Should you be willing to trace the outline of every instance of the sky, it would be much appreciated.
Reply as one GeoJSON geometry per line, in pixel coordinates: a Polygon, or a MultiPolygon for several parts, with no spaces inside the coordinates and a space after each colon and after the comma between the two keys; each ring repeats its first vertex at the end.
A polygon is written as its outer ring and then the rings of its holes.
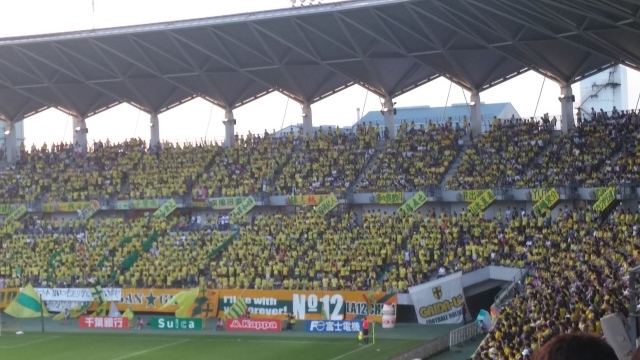
{"type": "MultiPolygon", "coordinates": [[[[0,13],[0,37],[29,35],[190,19],[291,7],[291,0],[182,0],[178,1],[136,0],[22,0],[5,2],[0,13]]],[[[560,114],[559,85],[533,72],[528,72],[479,94],[484,103],[511,102],[521,116],[528,117],[548,113],[552,115],[560,114]]],[[[221,142],[224,138],[224,111],[201,99],[196,99],[159,115],[161,138],[175,142],[184,142],[205,139],[221,142]]],[[[301,109],[299,104],[278,93],[273,93],[233,111],[237,122],[235,129],[239,134],[263,132],[301,123],[301,109]]],[[[150,135],[149,116],[126,103],[87,119],[89,144],[94,140],[120,141],[136,136],[148,140],[150,135]]],[[[358,86],[354,86],[312,105],[313,125],[330,125],[351,126],[356,120],[356,109],[361,107],[363,113],[381,110],[380,98],[358,86]]],[[[68,115],[53,108],[25,120],[25,145],[38,144],[72,140],[73,125],[68,115]]],[[[439,78],[395,99],[398,107],[429,105],[435,107],[465,102],[469,95],[456,85],[451,86],[449,81],[439,78]]],[[[628,105],[633,109],[640,94],[640,73],[628,69],[628,105]]],[[[580,100],[579,84],[573,84],[575,98],[580,100]]],[[[323,0],[324,4],[340,0],[323,0]]]]}

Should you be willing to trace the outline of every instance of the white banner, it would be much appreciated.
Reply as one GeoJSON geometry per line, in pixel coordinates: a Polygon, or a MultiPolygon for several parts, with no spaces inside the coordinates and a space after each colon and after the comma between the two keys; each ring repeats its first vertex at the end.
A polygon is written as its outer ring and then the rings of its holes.
{"type": "MultiPolygon", "coordinates": [[[[40,296],[43,301],[79,302],[93,302],[94,298],[90,288],[35,288],[35,290],[40,296]]],[[[122,288],[103,288],[102,291],[106,301],[115,301],[120,302],[122,298],[122,288]]]]}
{"type": "Polygon", "coordinates": [[[70,309],[76,307],[76,306],[80,306],[85,304],[85,302],[81,302],[57,301],[47,301],[46,303],[45,301],[47,311],[54,313],[57,313],[62,312],[66,309],[70,309]]]}
{"type": "Polygon", "coordinates": [[[464,318],[463,307],[464,309],[464,297],[462,283],[462,271],[430,282],[409,288],[409,292],[417,315],[418,322],[422,324],[458,324],[463,322],[464,318]]]}

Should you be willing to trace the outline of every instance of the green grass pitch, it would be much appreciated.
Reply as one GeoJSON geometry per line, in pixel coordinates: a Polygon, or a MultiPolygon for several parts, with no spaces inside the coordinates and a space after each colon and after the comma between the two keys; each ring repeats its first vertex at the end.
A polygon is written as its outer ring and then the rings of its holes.
{"type": "Polygon", "coordinates": [[[263,360],[339,360],[363,359],[370,360],[385,360],[407,351],[424,341],[413,339],[376,339],[375,344],[359,345],[355,334],[347,337],[303,337],[240,335],[229,333],[209,336],[204,335],[144,334],[132,331],[125,333],[77,333],[49,332],[45,333],[27,332],[23,335],[4,332],[0,338],[0,355],[1,359],[82,360],[202,360],[206,359],[263,360]]]}

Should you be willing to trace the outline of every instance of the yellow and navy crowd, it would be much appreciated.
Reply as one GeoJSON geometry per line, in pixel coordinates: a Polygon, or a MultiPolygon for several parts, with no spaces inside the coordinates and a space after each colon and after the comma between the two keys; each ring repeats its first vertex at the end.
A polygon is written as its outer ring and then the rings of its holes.
{"type": "MultiPolygon", "coordinates": [[[[0,276],[6,287],[19,287],[29,282],[47,286],[84,286],[91,284],[144,287],[186,287],[200,285],[217,288],[361,290],[404,292],[411,286],[446,273],[471,271],[491,264],[530,269],[529,274],[516,285],[517,297],[501,309],[501,316],[480,349],[479,358],[516,359],[535,350],[557,334],[582,331],[602,335],[601,316],[614,312],[628,313],[628,269],[637,266],[640,258],[640,215],[636,209],[617,208],[605,216],[595,213],[587,203],[539,213],[496,205],[492,215],[440,211],[428,204],[411,215],[374,209],[360,212],[341,207],[323,218],[309,209],[281,212],[254,210],[230,226],[227,215],[180,210],[165,218],[154,218],[147,212],[100,213],[92,219],[37,213],[3,225],[1,236],[0,276]]],[[[635,183],[640,178],[638,150],[640,117],[634,112],[616,112],[609,115],[603,112],[582,122],[568,134],[557,134],[548,123],[522,119],[494,120],[490,130],[474,139],[465,128],[450,123],[402,124],[394,141],[385,138],[377,125],[361,124],[350,131],[338,128],[318,131],[312,135],[263,133],[237,137],[234,147],[226,148],[213,144],[148,144],[136,138],[119,144],[96,142],[86,155],[70,144],[22,148],[19,162],[1,172],[0,203],[84,201],[99,199],[153,199],[173,197],[205,198],[227,196],[249,196],[261,192],[281,195],[330,193],[411,191],[439,187],[456,190],[500,187],[605,186],[620,183],[635,183]]]]}

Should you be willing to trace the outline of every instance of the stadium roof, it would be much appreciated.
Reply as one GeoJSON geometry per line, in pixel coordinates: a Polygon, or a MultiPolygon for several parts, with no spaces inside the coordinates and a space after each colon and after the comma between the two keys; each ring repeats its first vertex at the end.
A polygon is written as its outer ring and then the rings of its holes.
{"type": "Polygon", "coordinates": [[[25,37],[0,39],[0,114],[7,120],[18,120],[52,106],[81,117],[88,117],[125,101],[150,113],[159,113],[199,96],[221,107],[235,108],[275,90],[303,103],[313,103],[354,84],[360,84],[382,97],[395,97],[442,75],[469,90],[481,91],[529,70],[538,72],[560,83],[570,83],[619,63],[636,68],[640,66],[640,5],[629,0],[357,0],[331,4],[168,23],[25,37]]]}

